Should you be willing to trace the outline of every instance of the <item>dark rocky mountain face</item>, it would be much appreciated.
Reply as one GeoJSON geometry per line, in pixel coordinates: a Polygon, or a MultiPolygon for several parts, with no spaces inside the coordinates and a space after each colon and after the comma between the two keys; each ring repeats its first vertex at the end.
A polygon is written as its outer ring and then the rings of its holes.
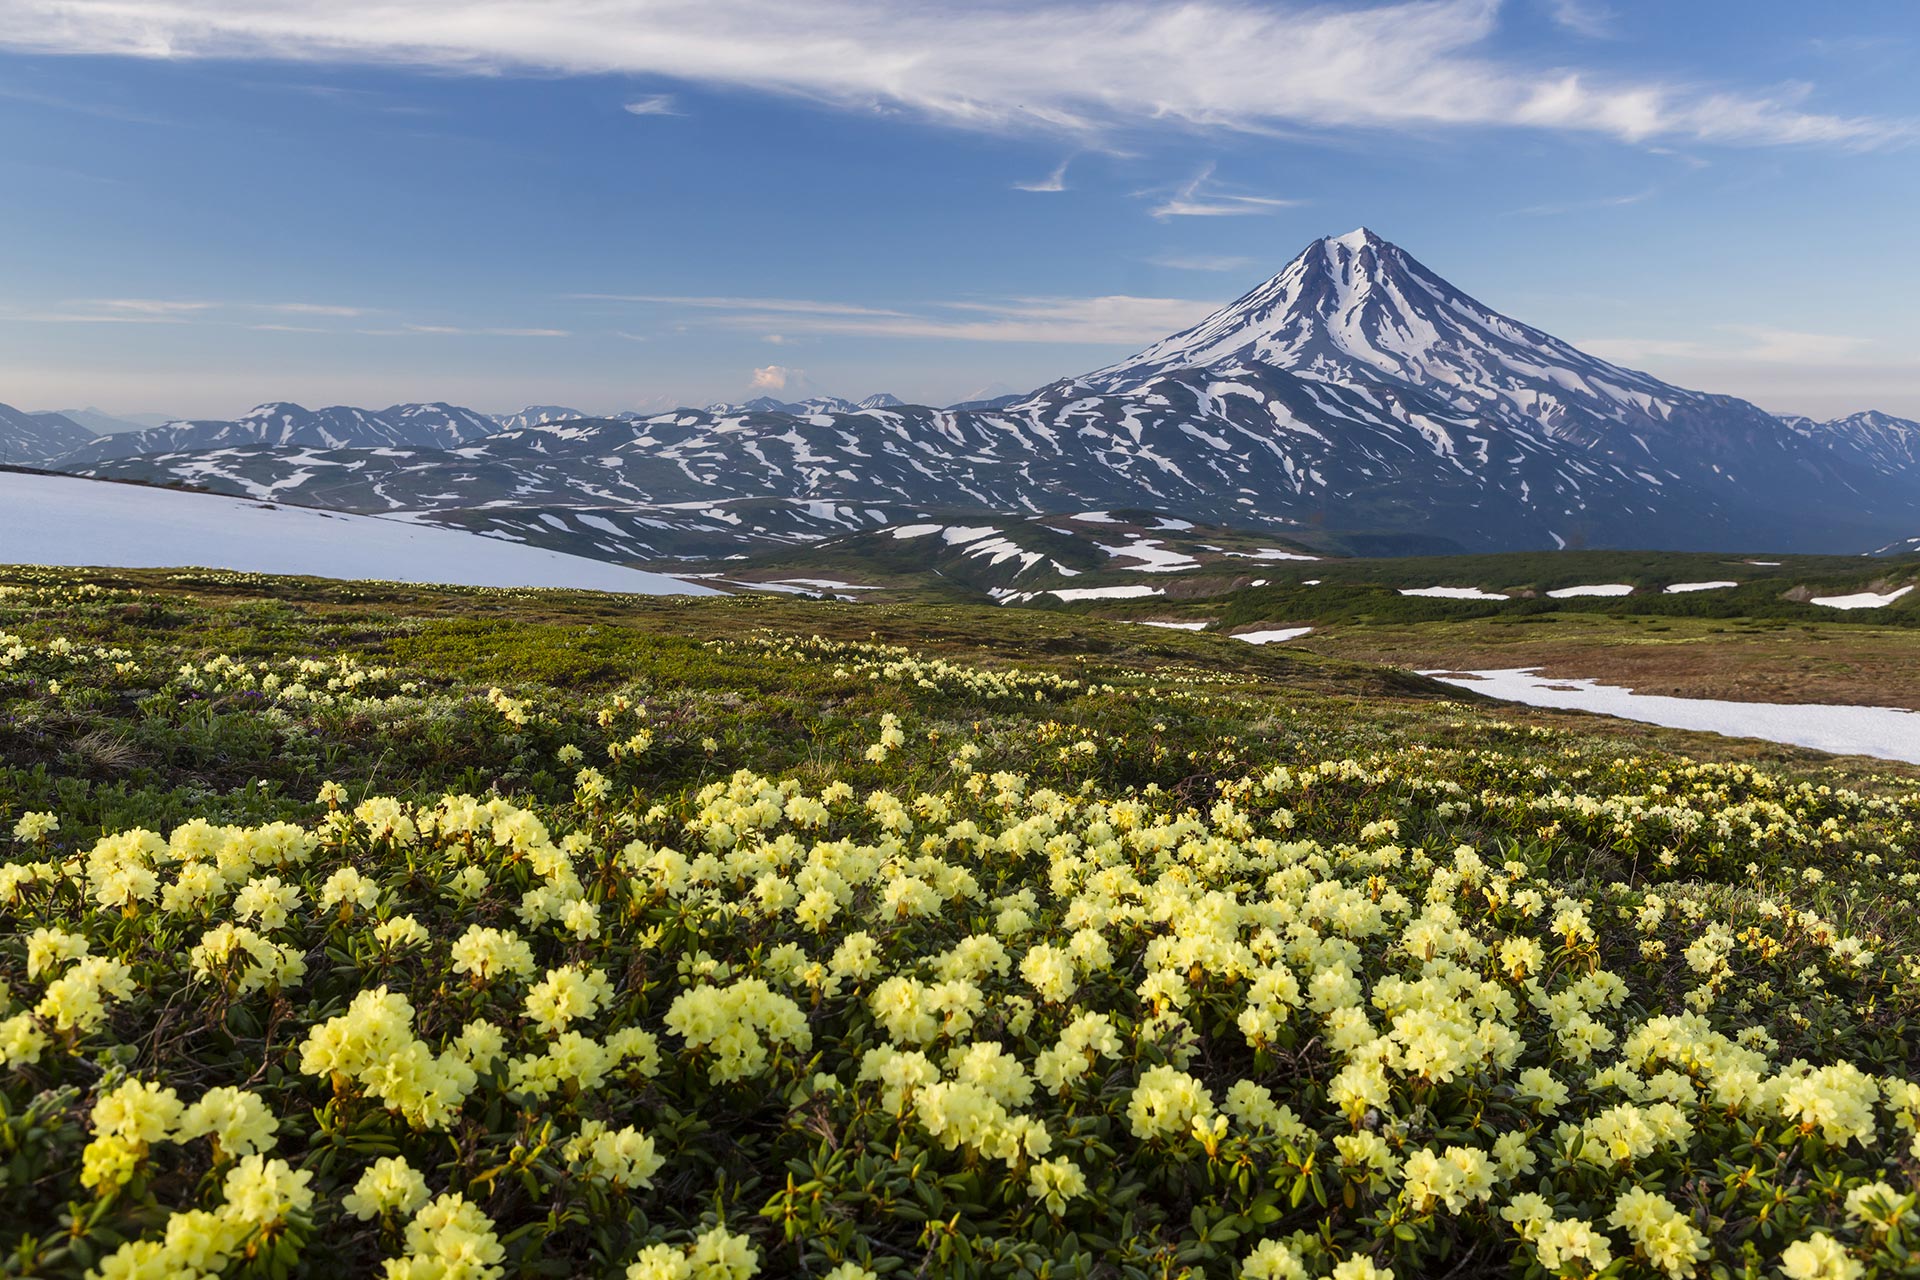
{"type": "Polygon", "coordinates": [[[90,444],[67,463],[100,475],[187,480],[256,496],[518,530],[513,536],[585,538],[584,553],[619,557],[676,554],[666,549],[800,541],[890,523],[931,508],[1021,514],[1124,507],[1243,528],[1367,535],[1422,549],[1492,550],[1583,546],[1860,552],[1920,529],[1920,467],[1910,423],[1869,414],[1827,425],[1779,419],[1742,400],[1683,389],[1599,359],[1468,297],[1397,247],[1364,230],[1314,242],[1274,277],[1196,325],[1111,366],[1000,403],[965,409],[772,400],[609,419],[548,420],[549,409],[528,409],[509,429],[466,435],[448,406],[419,406],[419,415],[265,406],[238,424],[187,424],[143,441],[90,444]]]}
{"type": "Polygon", "coordinates": [[[60,413],[51,412],[27,413],[6,404],[0,404],[0,464],[19,466],[43,466],[85,445],[96,437],[92,430],[60,413]]]}

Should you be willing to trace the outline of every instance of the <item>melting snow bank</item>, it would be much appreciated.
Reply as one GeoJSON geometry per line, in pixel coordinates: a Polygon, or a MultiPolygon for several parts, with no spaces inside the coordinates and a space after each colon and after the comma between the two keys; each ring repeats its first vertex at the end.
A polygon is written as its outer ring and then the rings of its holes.
{"type": "Polygon", "coordinates": [[[1206,621],[1166,621],[1144,620],[1130,620],[1135,622],[1139,625],[1168,629],[1173,629],[1187,631],[1199,631],[1211,624],[1206,621]]]}
{"type": "Polygon", "coordinates": [[[1561,599],[1587,597],[1623,597],[1632,594],[1633,588],[1630,584],[1603,584],[1601,585],[1583,585],[1551,590],[1546,593],[1550,598],[1561,599]]]}
{"type": "Polygon", "coordinates": [[[1420,673],[1491,697],[1541,707],[1590,711],[1662,726],[1768,740],[1842,754],[1858,754],[1920,764],[1920,714],[1897,708],[1831,705],[1742,702],[1646,695],[1584,679],[1551,679],[1529,668],[1470,672],[1425,671],[1420,673]]]}
{"type": "MultiPolygon", "coordinates": [[[[1022,604],[1044,595],[1051,595],[1063,601],[1103,599],[1127,599],[1161,595],[1163,589],[1145,584],[1131,584],[1115,586],[1082,588],[1018,590],[1011,588],[989,588],[989,596],[1001,605],[1022,604]]],[[[1154,623],[1149,625],[1179,625],[1154,623]]]]}
{"type": "Polygon", "coordinates": [[[1476,587],[1455,587],[1436,586],[1424,588],[1399,588],[1399,594],[1406,596],[1476,600],[1507,600],[1509,596],[1502,594],[1485,592],[1476,587]]]}
{"type": "Polygon", "coordinates": [[[1161,588],[1143,584],[1117,586],[1061,589],[1046,592],[1063,601],[1134,598],[1161,595],[1161,588]]]}
{"type": "Polygon", "coordinates": [[[1256,645],[1289,641],[1311,633],[1313,628],[1309,626],[1254,631],[1235,634],[1233,638],[1256,645]]]}
{"type": "Polygon", "coordinates": [[[1717,581],[1680,583],[1670,584],[1663,589],[1666,594],[1679,594],[1711,590],[1729,589],[1739,586],[1736,581],[1717,581]]]}
{"type": "Polygon", "coordinates": [[[265,504],[246,499],[69,477],[0,472],[0,563],[132,568],[205,567],[260,573],[494,587],[557,587],[642,594],[716,595],[713,589],[666,576],[456,530],[372,517],[265,504]]]}
{"type": "Polygon", "coordinates": [[[1866,592],[1842,596],[1813,598],[1808,602],[1814,605],[1843,610],[1850,610],[1885,607],[1899,600],[1914,589],[1911,584],[1888,593],[1878,593],[1866,592]]]}
{"type": "Polygon", "coordinates": [[[1318,561],[1320,557],[1313,555],[1289,551],[1278,548],[1263,547],[1250,552],[1228,551],[1223,554],[1230,557],[1247,558],[1265,561],[1318,561]]]}
{"type": "Polygon", "coordinates": [[[805,587],[814,587],[827,590],[860,591],[878,590],[876,586],[855,584],[832,579],[810,578],[803,577],[777,580],[783,584],[790,584],[805,587]]]}

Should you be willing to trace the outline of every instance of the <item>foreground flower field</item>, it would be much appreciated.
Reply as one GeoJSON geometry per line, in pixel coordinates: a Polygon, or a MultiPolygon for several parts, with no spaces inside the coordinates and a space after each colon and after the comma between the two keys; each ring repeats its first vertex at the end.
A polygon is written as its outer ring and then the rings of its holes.
{"type": "Polygon", "coordinates": [[[1210,662],[1203,642],[1152,636],[1136,650],[956,646],[947,617],[792,604],[777,619],[923,631],[930,647],[795,629],[746,636],[720,605],[663,605],[632,630],[486,594],[389,602],[223,581],[108,586],[26,580],[0,595],[0,836],[12,837],[0,873],[0,1240],[10,1274],[750,1277],[1595,1275],[1843,1277],[1920,1272],[1920,1041],[1914,920],[1920,790],[1897,776],[1822,781],[1511,722],[1442,701],[1291,685],[1281,656],[1210,662]]]}

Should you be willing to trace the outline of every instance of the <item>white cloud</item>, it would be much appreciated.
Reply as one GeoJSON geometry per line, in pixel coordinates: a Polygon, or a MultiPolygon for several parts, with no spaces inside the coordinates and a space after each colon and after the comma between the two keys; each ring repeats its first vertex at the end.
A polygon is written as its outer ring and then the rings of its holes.
{"type": "Polygon", "coordinates": [[[1576,34],[1591,39],[1610,38],[1613,34],[1617,15],[1606,5],[1593,0],[1549,0],[1550,14],[1555,23],[1576,34]]]}
{"type": "Polygon", "coordinates": [[[1245,256],[1223,255],[1193,255],[1167,254],[1144,259],[1148,264],[1176,270],[1215,272],[1239,271],[1252,266],[1254,259],[1245,256]]]}
{"type": "Polygon", "coordinates": [[[699,309],[724,310],[752,310],[768,312],[818,313],[840,315],[883,316],[899,316],[900,312],[844,303],[794,299],[721,296],[651,295],[639,294],[572,294],[566,296],[572,300],[669,305],[699,309]]]}
{"type": "Polygon", "coordinates": [[[673,94],[655,94],[626,103],[624,108],[628,113],[639,116],[675,116],[685,114],[677,108],[673,94]]]}
{"type": "Polygon", "coordinates": [[[257,304],[261,309],[284,313],[345,318],[357,317],[366,314],[366,309],[357,307],[297,302],[257,304]]]}
{"type": "Polygon", "coordinates": [[[1301,204],[1300,200],[1239,194],[1222,191],[1212,180],[1214,165],[1209,165],[1189,181],[1174,189],[1172,193],[1148,211],[1149,215],[1161,220],[1178,216],[1238,216],[1264,214],[1301,204]]]}
{"type": "Polygon", "coordinates": [[[111,312],[155,317],[188,315],[213,309],[219,304],[213,302],[157,299],[90,299],[82,304],[104,308],[111,312]]]}
{"type": "Polygon", "coordinates": [[[753,302],[745,299],[672,299],[676,304],[705,306],[714,312],[702,324],[763,335],[774,325],[782,326],[777,336],[790,343],[794,334],[1034,344],[1109,344],[1153,341],[1198,321],[1220,305],[1212,301],[1111,295],[1095,297],[1023,297],[986,301],[951,301],[932,303],[913,313],[784,300],[789,309],[778,314],[733,304],[753,302]]]}
{"type": "Polygon", "coordinates": [[[118,0],[37,0],[9,6],[0,46],[33,52],[165,58],[226,57],[419,65],[448,70],[668,76],[687,82],[787,94],[847,108],[905,110],[952,126],[1091,134],[1148,123],[1258,131],[1287,127],[1364,128],[1511,125],[1603,134],[1635,142],[1665,137],[1723,143],[1873,145],[1913,137],[1914,121],[1809,110],[1802,90],[1706,90],[1653,76],[1557,69],[1491,51],[1500,0],[1413,0],[1356,7],[1247,0],[1078,0],[943,5],[911,0],[667,0],[611,5],[604,0],[118,0]]]}
{"type": "Polygon", "coordinates": [[[1012,185],[1015,190],[1039,193],[1057,193],[1066,190],[1064,179],[1066,172],[1071,161],[1071,157],[1062,160],[1059,164],[1046,178],[1029,182],[1017,182],[1012,185]]]}
{"type": "Polygon", "coordinates": [[[437,336],[482,336],[555,338],[571,336],[571,331],[551,328],[538,328],[491,327],[473,328],[433,324],[407,324],[396,330],[358,330],[363,334],[378,336],[414,335],[437,336]]]}
{"type": "Polygon", "coordinates": [[[1628,364],[1648,359],[1743,364],[1791,364],[1832,366],[1872,362],[1876,340],[1854,335],[1816,333],[1756,324],[1726,324],[1714,326],[1714,332],[1727,336],[1719,340],[1618,337],[1590,339],[1576,345],[1607,360],[1628,364]]]}
{"type": "Polygon", "coordinates": [[[779,365],[770,365],[753,369],[749,385],[750,390],[776,392],[786,390],[790,383],[797,385],[804,379],[803,371],[779,365]]]}

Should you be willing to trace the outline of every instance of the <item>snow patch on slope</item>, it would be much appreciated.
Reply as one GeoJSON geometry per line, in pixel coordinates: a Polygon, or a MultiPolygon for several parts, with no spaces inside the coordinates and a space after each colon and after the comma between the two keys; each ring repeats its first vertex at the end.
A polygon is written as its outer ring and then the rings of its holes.
{"type": "Polygon", "coordinates": [[[1541,676],[1536,668],[1468,672],[1430,671],[1420,673],[1495,698],[1541,707],[1590,711],[1668,727],[1763,739],[1838,753],[1865,755],[1920,764],[1920,714],[1897,708],[1725,701],[1639,694],[1622,687],[1602,685],[1592,679],[1557,679],[1541,676]]]}
{"type": "Polygon", "coordinates": [[[150,568],[198,566],[260,573],[494,587],[558,587],[642,594],[714,595],[713,590],[674,578],[464,532],[372,517],[264,504],[232,497],[179,492],[75,477],[0,473],[0,561],[24,564],[150,568]]]}

